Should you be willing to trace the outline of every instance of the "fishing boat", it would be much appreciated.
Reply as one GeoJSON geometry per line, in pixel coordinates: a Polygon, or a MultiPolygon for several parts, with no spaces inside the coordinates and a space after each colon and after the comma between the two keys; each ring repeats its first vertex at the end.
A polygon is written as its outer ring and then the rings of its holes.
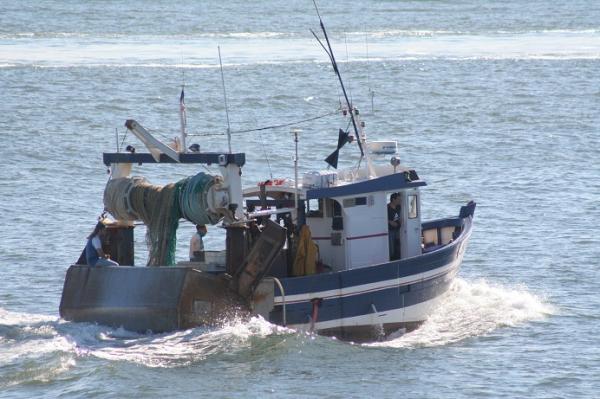
{"type": "Polygon", "coordinates": [[[111,215],[104,251],[120,266],[87,266],[83,255],[67,272],[60,307],[60,315],[66,320],[92,322],[139,331],[163,332],[206,325],[217,325],[232,315],[253,314],[278,325],[354,341],[372,340],[416,329],[434,311],[458,272],[471,234],[475,204],[472,200],[458,210],[457,216],[427,221],[421,219],[421,188],[427,186],[414,169],[400,164],[396,141],[368,141],[361,115],[348,99],[325,28],[321,20],[325,43],[319,41],[329,56],[345,97],[345,106],[339,110],[353,131],[338,130],[337,149],[325,160],[328,166],[299,176],[297,149],[293,179],[267,179],[243,188],[241,172],[246,160],[242,153],[193,152],[186,149],[183,122],[181,139],[170,146],[158,141],[138,122],[129,119],[125,126],[149,149],[148,153],[129,151],[104,154],[103,161],[110,168],[111,176],[104,193],[105,216],[111,215]],[[225,250],[207,251],[202,261],[176,261],[174,238],[180,218],[198,225],[218,225],[225,230],[225,250]],[[153,186],[142,178],[131,176],[133,165],[166,163],[217,165],[220,173],[212,175],[203,172],[165,187],[153,186]],[[147,266],[134,266],[133,232],[140,219],[148,228],[149,260],[147,266]],[[340,149],[347,144],[358,146],[360,158],[356,167],[337,169],[340,149]]]}

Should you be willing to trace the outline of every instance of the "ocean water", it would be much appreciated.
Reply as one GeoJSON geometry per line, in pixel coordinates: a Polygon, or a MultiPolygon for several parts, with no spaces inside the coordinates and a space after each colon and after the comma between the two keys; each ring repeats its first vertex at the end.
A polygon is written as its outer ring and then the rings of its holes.
{"type": "MultiPolygon", "coordinates": [[[[25,3],[0,0],[0,160],[0,398],[259,397],[389,398],[490,397],[568,398],[597,397],[600,386],[599,294],[600,238],[600,3],[593,1],[417,1],[321,2],[320,9],[353,101],[362,111],[370,139],[398,139],[402,163],[413,166],[428,185],[423,191],[423,212],[427,219],[455,215],[466,200],[476,199],[475,229],[458,278],[440,307],[418,331],[362,345],[294,332],[259,319],[229,321],[222,328],[189,330],[168,334],[136,334],[120,329],[61,320],[57,313],[66,269],[77,258],[102,207],[102,194],[107,175],[100,154],[122,145],[141,145],[123,129],[124,120],[134,118],[166,141],[179,133],[178,94],[185,83],[190,139],[208,152],[227,149],[226,120],[217,49],[221,47],[232,131],[291,123],[303,130],[300,139],[301,171],[324,168],[323,160],[335,147],[338,129],[347,123],[334,114],[306,123],[297,122],[333,112],[339,106],[340,90],[324,53],[309,31],[320,29],[311,1],[214,2],[118,1],[46,1],[25,3]]],[[[244,181],[248,186],[268,177],[293,177],[293,141],[289,127],[233,134],[233,150],[247,153],[244,181]]],[[[194,166],[147,166],[135,171],[160,185],[197,172],[194,166]]],[[[182,222],[177,238],[183,260],[193,226],[182,222]]],[[[355,165],[359,150],[350,145],[341,150],[341,166],[355,165]]],[[[209,249],[222,249],[222,233],[212,227],[205,243],[209,249]]],[[[136,232],[137,248],[143,248],[143,227],[136,232]]],[[[136,262],[144,265],[146,252],[138,250],[136,262]]]]}

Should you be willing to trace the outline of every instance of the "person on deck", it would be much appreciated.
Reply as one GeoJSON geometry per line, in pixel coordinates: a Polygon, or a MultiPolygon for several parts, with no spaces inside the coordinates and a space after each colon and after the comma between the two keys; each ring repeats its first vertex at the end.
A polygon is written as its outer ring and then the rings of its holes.
{"type": "Polygon", "coordinates": [[[189,257],[191,262],[205,262],[205,255],[204,251],[203,238],[207,233],[207,227],[204,225],[196,225],[196,233],[192,237],[190,242],[190,246],[189,257]]]}
{"type": "Polygon", "coordinates": [[[87,264],[90,266],[118,266],[118,263],[108,258],[101,247],[106,238],[106,225],[101,221],[99,221],[94,230],[87,238],[88,240],[85,249],[85,253],[87,264]]]}
{"type": "Polygon", "coordinates": [[[401,204],[401,198],[399,193],[393,193],[390,197],[390,201],[387,206],[388,220],[389,249],[390,260],[400,259],[401,255],[400,250],[400,243],[399,241],[400,237],[401,217],[400,219],[401,211],[400,202],[401,204]]]}

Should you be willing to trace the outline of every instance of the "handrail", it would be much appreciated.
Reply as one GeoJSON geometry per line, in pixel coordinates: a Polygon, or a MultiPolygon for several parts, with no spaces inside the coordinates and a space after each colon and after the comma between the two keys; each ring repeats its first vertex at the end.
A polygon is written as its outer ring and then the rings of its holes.
{"type": "Polygon", "coordinates": [[[278,286],[278,287],[280,290],[282,298],[283,314],[283,326],[285,327],[287,323],[286,322],[286,307],[285,296],[285,292],[281,283],[279,279],[275,277],[272,277],[278,286]]]}

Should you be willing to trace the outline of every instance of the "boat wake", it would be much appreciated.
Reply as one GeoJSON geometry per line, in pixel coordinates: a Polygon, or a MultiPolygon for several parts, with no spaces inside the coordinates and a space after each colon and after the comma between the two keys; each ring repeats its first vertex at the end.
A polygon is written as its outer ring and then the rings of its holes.
{"type": "Polygon", "coordinates": [[[247,351],[261,353],[272,347],[274,342],[264,338],[277,337],[283,337],[295,333],[291,330],[274,325],[259,317],[254,317],[249,320],[238,319],[227,322],[223,327],[216,329],[198,328],[166,334],[152,335],[142,335],[131,337],[120,337],[121,333],[132,334],[121,330],[112,331],[99,337],[99,344],[80,349],[80,353],[111,361],[127,361],[150,367],[156,367],[167,368],[188,366],[212,358],[219,359],[235,357],[247,351]]]}
{"type": "Polygon", "coordinates": [[[75,358],[73,350],[73,345],[66,337],[61,335],[57,328],[59,323],[57,317],[24,313],[8,312],[0,307],[0,371],[0,389],[24,383],[45,382],[56,379],[60,375],[75,365],[75,358]]]}
{"type": "MultiPolygon", "coordinates": [[[[240,356],[246,359],[255,355],[262,358],[265,354],[287,345],[288,338],[292,337],[306,343],[306,334],[272,324],[259,317],[226,321],[221,328],[199,328],[163,334],[141,334],[94,324],[68,322],[52,316],[10,312],[0,308],[0,368],[4,370],[0,378],[0,388],[26,383],[55,380],[79,363],[87,360],[130,362],[148,367],[169,368],[184,367],[208,360],[231,359],[240,356]]],[[[438,308],[420,328],[412,332],[380,342],[364,344],[369,347],[405,348],[410,349],[448,345],[474,337],[485,335],[503,327],[513,327],[531,321],[540,320],[556,312],[554,307],[524,288],[508,288],[482,281],[471,282],[458,278],[438,308]]],[[[322,343],[331,341],[317,339],[322,343]]]]}
{"type": "Polygon", "coordinates": [[[469,338],[488,334],[497,329],[504,327],[513,327],[529,321],[541,320],[547,316],[555,313],[555,308],[543,299],[529,292],[525,287],[509,288],[488,283],[484,280],[470,282],[459,278],[455,280],[450,290],[445,296],[440,305],[423,325],[419,329],[403,335],[392,336],[388,341],[366,344],[368,346],[400,348],[412,348],[442,346],[461,341],[469,338]]]}
{"type": "Polygon", "coordinates": [[[72,323],[50,316],[9,312],[0,308],[0,367],[3,371],[0,375],[0,389],[20,384],[55,380],[79,363],[91,360],[121,361],[134,363],[149,367],[173,368],[186,366],[209,359],[223,359],[255,353],[263,355],[278,346],[295,331],[271,324],[260,317],[225,321],[221,328],[197,328],[165,334],[141,334],[89,323],[72,323]]]}

